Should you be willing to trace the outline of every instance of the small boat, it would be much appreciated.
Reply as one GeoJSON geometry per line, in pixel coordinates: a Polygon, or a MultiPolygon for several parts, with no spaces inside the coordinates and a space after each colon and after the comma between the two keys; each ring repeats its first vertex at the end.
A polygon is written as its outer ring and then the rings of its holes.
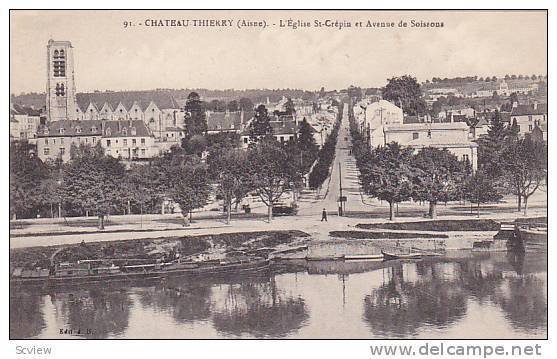
{"type": "Polygon", "coordinates": [[[344,258],[346,260],[381,260],[385,257],[384,256],[383,254],[357,254],[353,255],[345,255],[344,258]]]}
{"type": "Polygon", "coordinates": [[[342,260],[346,257],[343,255],[337,256],[331,255],[329,256],[307,256],[306,259],[308,261],[331,261],[342,260]]]}
{"type": "Polygon", "coordinates": [[[381,251],[384,260],[388,260],[407,259],[421,259],[424,255],[421,253],[390,253],[383,251],[381,251]]]}
{"type": "Polygon", "coordinates": [[[520,239],[522,241],[525,252],[547,252],[547,243],[548,239],[547,232],[547,227],[541,226],[529,225],[531,226],[522,226],[518,227],[520,239]]]}

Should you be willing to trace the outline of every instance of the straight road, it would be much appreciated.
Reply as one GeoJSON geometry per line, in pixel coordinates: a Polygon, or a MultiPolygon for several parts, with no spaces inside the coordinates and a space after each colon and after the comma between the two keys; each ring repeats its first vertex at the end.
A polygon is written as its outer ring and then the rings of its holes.
{"type": "Polygon", "coordinates": [[[342,195],[348,198],[344,208],[348,211],[361,210],[363,205],[360,194],[359,187],[359,172],[356,166],[355,159],[350,150],[352,146],[349,128],[348,113],[348,104],[345,103],[335,151],[335,155],[332,168],[331,178],[329,184],[327,195],[322,202],[322,206],[329,211],[338,212],[338,200],[340,196],[342,186],[342,195]]]}

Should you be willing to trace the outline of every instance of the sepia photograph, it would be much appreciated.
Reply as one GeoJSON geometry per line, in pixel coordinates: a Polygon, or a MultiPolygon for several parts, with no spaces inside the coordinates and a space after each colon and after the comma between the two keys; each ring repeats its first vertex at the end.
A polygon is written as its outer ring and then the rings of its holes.
{"type": "MultiPolygon", "coordinates": [[[[381,339],[548,339],[548,10],[16,10],[9,10],[9,274],[9,339],[381,339]]],[[[382,355],[378,345],[371,354],[382,355]]]]}

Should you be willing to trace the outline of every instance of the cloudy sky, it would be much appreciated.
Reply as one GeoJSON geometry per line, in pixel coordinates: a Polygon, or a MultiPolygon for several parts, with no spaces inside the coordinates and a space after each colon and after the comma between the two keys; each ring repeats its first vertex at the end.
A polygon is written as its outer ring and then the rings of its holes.
{"type": "Polygon", "coordinates": [[[12,11],[10,17],[11,28],[10,51],[11,93],[44,91],[46,80],[46,47],[48,39],[69,40],[73,43],[77,91],[170,88],[293,88],[318,89],[323,86],[328,89],[343,88],[352,84],[364,87],[383,86],[389,77],[410,73],[421,81],[432,77],[477,76],[515,74],[546,74],[547,60],[547,25],[545,12],[325,12],[306,12],[152,11],[12,11]],[[233,27],[145,27],[146,20],[173,20],[217,19],[232,20],[233,27]],[[314,27],[315,21],[328,20],[350,22],[408,22],[408,28],[343,28],[314,27]],[[267,28],[236,28],[237,20],[266,20],[267,28]],[[410,28],[410,20],[444,23],[440,28],[410,28]],[[289,19],[310,22],[312,26],[295,29],[279,25],[289,19]],[[124,28],[123,21],[132,22],[135,26],[124,28]]]}

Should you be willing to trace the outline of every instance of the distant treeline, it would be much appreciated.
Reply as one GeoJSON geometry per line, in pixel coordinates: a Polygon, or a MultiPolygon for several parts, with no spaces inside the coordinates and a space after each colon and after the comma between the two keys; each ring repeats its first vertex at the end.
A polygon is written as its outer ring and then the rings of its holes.
{"type": "MultiPolygon", "coordinates": [[[[171,96],[177,99],[186,99],[191,92],[197,92],[204,101],[209,101],[216,99],[227,101],[237,100],[241,98],[248,98],[255,103],[266,102],[268,98],[270,102],[278,102],[282,97],[297,98],[301,98],[307,100],[312,100],[319,96],[329,95],[337,92],[333,91],[322,92],[318,91],[310,91],[298,89],[290,89],[254,89],[240,90],[230,89],[220,90],[198,89],[162,89],[138,91],[96,91],[92,93],[85,93],[86,95],[93,94],[93,96],[86,96],[94,98],[94,94],[98,94],[105,98],[110,99],[111,94],[114,94],[115,99],[127,98],[142,99],[151,99],[155,100],[159,97],[166,97],[171,96]]],[[[46,93],[25,93],[18,95],[12,94],[10,98],[11,102],[36,108],[41,108],[45,107],[46,97],[46,93]]],[[[77,93],[78,100],[82,93],[77,93]]]]}

